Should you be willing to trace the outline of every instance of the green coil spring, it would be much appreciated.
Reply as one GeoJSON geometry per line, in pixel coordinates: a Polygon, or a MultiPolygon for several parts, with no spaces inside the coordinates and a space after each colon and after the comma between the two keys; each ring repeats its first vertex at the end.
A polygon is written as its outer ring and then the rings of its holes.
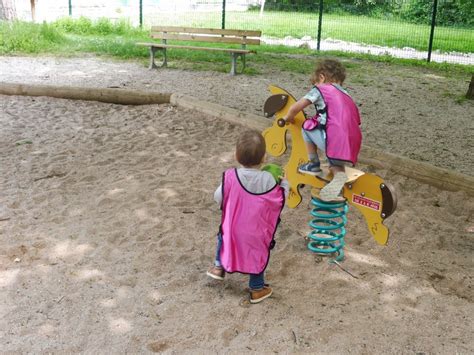
{"type": "Polygon", "coordinates": [[[346,201],[342,202],[325,202],[316,197],[312,197],[311,204],[315,206],[310,212],[311,216],[315,217],[309,222],[309,226],[314,229],[307,235],[310,240],[308,244],[308,249],[316,253],[324,255],[334,254],[337,256],[328,262],[340,261],[344,259],[344,237],[346,233],[345,226],[347,222],[347,218],[348,206],[346,201]]]}

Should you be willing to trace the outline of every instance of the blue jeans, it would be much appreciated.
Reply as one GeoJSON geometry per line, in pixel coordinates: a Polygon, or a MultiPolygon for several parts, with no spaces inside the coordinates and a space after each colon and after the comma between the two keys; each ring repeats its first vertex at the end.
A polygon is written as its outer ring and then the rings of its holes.
{"type": "MultiPolygon", "coordinates": [[[[264,277],[264,271],[263,271],[259,274],[249,274],[249,288],[252,290],[256,290],[261,289],[263,288],[265,284],[264,277]]],[[[222,265],[220,259],[220,250],[222,246],[222,235],[218,232],[217,239],[217,243],[215,259],[214,264],[218,267],[222,267],[222,265]]]]}
{"type": "MultiPolygon", "coordinates": [[[[302,135],[305,142],[314,144],[319,150],[325,152],[326,148],[326,133],[321,129],[316,129],[309,131],[302,129],[302,135]]],[[[346,166],[345,162],[339,160],[333,159],[328,159],[328,161],[331,166],[346,166]]]]}

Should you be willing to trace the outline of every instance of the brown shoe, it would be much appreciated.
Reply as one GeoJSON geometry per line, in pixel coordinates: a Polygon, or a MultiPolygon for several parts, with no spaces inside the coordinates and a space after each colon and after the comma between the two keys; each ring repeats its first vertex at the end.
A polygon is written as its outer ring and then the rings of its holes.
{"type": "Polygon", "coordinates": [[[214,279],[219,280],[224,280],[225,275],[225,271],[221,267],[213,266],[207,271],[206,275],[214,279]]]}
{"type": "Polygon", "coordinates": [[[273,291],[272,292],[272,288],[266,285],[261,289],[259,290],[250,290],[250,303],[254,304],[258,303],[271,296],[273,291]]]}

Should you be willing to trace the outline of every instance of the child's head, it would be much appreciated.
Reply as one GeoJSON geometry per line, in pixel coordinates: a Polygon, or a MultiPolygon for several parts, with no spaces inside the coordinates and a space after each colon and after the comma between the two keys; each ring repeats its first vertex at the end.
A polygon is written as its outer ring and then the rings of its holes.
{"type": "Polygon", "coordinates": [[[249,130],[244,132],[243,132],[237,141],[236,148],[236,158],[239,163],[245,167],[255,166],[260,165],[263,161],[265,155],[266,149],[265,141],[261,133],[255,130],[249,130]]]}
{"type": "Polygon", "coordinates": [[[327,83],[336,83],[342,85],[346,77],[345,68],[338,60],[326,59],[321,61],[317,64],[313,73],[311,77],[311,81],[313,85],[327,83]]]}

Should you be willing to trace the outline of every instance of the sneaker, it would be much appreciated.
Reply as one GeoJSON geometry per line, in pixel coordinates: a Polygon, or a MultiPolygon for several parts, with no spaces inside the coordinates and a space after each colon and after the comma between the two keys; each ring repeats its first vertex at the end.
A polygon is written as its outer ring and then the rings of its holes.
{"type": "Polygon", "coordinates": [[[261,289],[259,290],[250,290],[250,303],[254,304],[258,303],[271,296],[273,291],[272,292],[272,288],[266,285],[261,289]]]}
{"type": "Polygon", "coordinates": [[[225,275],[225,271],[221,267],[213,266],[206,272],[206,275],[214,279],[219,280],[224,280],[225,275]]]}
{"type": "Polygon", "coordinates": [[[319,196],[321,200],[328,202],[342,202],[346,199],[340,195],[345,183],[347,180],[347,175],[343,172],[338,172],[328,184],[321,189],[319,196]]]}
{"type": "Polygon", "coordinates": [[[317,175],[322,171],[320,167],[320,163],[318,162],[310,162],[312,161],[309,162],[299,166],[298,169],[299,172],[316,176],[317,175]]]}

